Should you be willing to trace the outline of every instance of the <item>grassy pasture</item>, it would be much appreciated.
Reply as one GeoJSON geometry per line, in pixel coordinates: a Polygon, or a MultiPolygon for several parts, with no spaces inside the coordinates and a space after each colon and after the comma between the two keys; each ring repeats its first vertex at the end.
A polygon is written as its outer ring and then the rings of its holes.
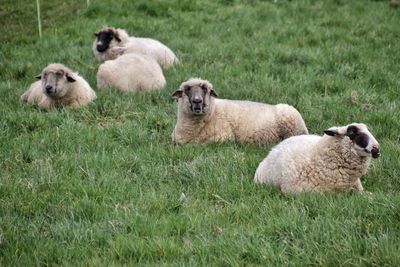
{"type": "Polygon", "coordinates": [[[42,1],[43,39],[38,38],[35,1],[3,0],[0,5],[0,100],[0,266],[63,265],[108,266],[112,265],[189,266],[266,266],[400,266],[400,252],[399,106],[400,70],[400,10],[389,7],[388,2],[360,0],[299,1],[175,0],[129,1],[91,0],[88,7],[85,1],[42,1]],[[176,121],[176,105],[170,96],[181,82],[193,76],[209,79],[222,98],[251,100],[270,103],[290,103],[301,112],[311,133],[319,134],[327,127],[355,122],[365,122],[382,146],[382,157],[374,161],[368,173],[362,180],[364,188],[373,195],[343,194],[285,196],[272,187],[255,185],[252,180],[256,168],[271,147],[231,142],[202,145],[173,146],[170,136],[176,121]],[[181,60],[181,65],[164,72],[168,86],[162,91],[147,93],[120,93],[113,89],[97,91],[98,98],[94,104],[75,110],[64,109],[47,111],[19,104],[19,98],[43,67],[52,62],[60,62],[81,73],[95,89],[98,64],[91,52],[93,33],[104,25],[126,28],[130,34],[155,38],[167,44],[181,60]]]}

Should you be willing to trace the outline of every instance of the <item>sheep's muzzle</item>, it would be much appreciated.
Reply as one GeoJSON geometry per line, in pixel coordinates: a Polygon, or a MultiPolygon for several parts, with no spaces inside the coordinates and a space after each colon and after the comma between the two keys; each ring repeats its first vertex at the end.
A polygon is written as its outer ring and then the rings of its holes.
{"type": "Polygon", "coordinates": [[[371,151],[372,156],[373,158],[377,158],[380,157],[381,154],[380,151],[379,147],[373,147],[371,151]]]}
{"type": "Polygon", "coordinates": [[[203,112],[203,107],[200,105],[192,105],[192,106],[191,108],[193,113],[200,114],[203,112]]]}
{"type": "Polygon", "coordinates": [[[191,103],[191,107],[190,105],[191,111],[195,114],[202,114],[204,111],[204,106],[205,108],[204,102],[200,100],[201,101],[192,100],[191,103]]]}
{"type": "Polygon", "coordinates": [[[97,51],[101,53],[106,51],[108,48],[108,44],[106,45],[103,43],[98,43],[96,46],[97,51]]]}

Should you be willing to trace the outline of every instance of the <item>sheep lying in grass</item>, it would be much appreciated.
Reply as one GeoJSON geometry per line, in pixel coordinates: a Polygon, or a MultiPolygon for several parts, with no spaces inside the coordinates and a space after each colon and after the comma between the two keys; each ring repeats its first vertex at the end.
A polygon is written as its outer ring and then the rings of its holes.
{"type": "Polygon", "coordinates": [[[360,177],[366,173],[370,162],[370,157],[377,158],[380,156],[379,144],[364,124],[353,123],[349,125],[341,127],[333,127],[324,131],[325,135],[321,137],[316,135],[304,135],[292,137],[285,140],[273,148],[268,155],[260,164],[256,171],[254,181],[260,183],[269,183],[279,187],[285,193],[296,193],[313,191],[317,192],[338,191],[348,191],[352,190],[363,191],[360,177]]]}
{"type": "Polygon", "coordinates": [[[55,107],[67,106],[70,107],[75,108],[89,103],[96,99],[96,94],[85,80],[80,76],[62,64],[55,63],[49,65],[43,69],[41,74],[37,78],[42,80],[31,84],[30,88],[20,98],[22,102],[33,104],[37,104],[39,107],[47,109],[55,107]]]}
{"type": "Polygon", "coordinates": [[[192,78],[181,84],[180,88],[172,95],[178,98],[178,117],[176,125],[172,135],[173,141],[177,143],[200,143],[211,141],[235,140],[240,141],[262,143],[270,143],[290,136],[309,133],[299,112],[293,107],[286,104],[271,105],[247,101],[242,101],[219,99],[215,99],[218,95],[208,81],[197,78],[192,78]]]}
{"type": "Polygon", "coordinates": [[[97,87],[100,88],[113,86],[123,91],[148,91],[162,88],[166,85],[166,81],[159,65],[154,59],[145,55],[133,54],[127,54],[121,56],[114,60],[109,60],[100,65],[97,74],[97,87]]]}
{"type": "Polygon", "coordinates": [[[101,62],[114,59],[121,53],[127,54],[132,53],[142,54],[150,56],[154,58],[162,68],[170,68],[174,63],[178,63],[178,60],[174,53],[166,46],[160,42],[156,40],[148,38],[130,37],[124,29],[117,29],[110,27],[105,27],[95,34],[96,38],[93,44],[93,51],[97,59],[101,62]],[[118,53],[114,53],[110,48],[117,47],[124,48],[118,53]]]}

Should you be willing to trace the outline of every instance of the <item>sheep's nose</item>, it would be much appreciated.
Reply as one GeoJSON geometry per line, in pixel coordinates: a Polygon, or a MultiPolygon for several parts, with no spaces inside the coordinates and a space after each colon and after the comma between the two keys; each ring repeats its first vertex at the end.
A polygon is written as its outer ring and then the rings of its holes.
{"type": "Polygon", "coordinates": [[[371,151],[372,156],[373,158],[377,158],[381,155],[380,150],[378,146],[373,146],[372,150],[371,151]]]}
{"type": "Polygon", "coordinates": [[[100,52],[104,52],[106,50],[106,46],[101,43],[98,43],[96,47],[96,49],[100,52]]]}
{"type": "Polygon", "coordinates": [[[51,93],[51,92],[53,88],[51,85],[48,85],[45,87],[46,93],[51,93]]]}
{"type": "Polygon", "coordinates": [[[196,104],[200,104],[202,101],[202,99],[198,97],[194,98],[193,98],[192,102],[196,104]]]}

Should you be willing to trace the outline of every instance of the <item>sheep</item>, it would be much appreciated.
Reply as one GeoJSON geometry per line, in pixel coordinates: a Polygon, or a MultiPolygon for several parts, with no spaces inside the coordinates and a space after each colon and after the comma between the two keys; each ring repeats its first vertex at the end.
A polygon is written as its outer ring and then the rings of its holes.
{"type": "Polygon", "coordinates": [[[67,67],[62,64],[56,63],[51,63],[42,70],[41,74],[36,77],[41,80],[32,83],[30,87],[20,98],[21,102],[37,105],[41,108],[46,109],[57,107],[62,107],[64,106],[74,108],[90,103],[96,99],[96,94],[87,82],[80,76],[67,67]]]}
{"type": "Polygon", "coordinates": [[[286,138],[290,136],[309,133],[299,112],[293,107],[286,104],[270,105],[248,101],[244,101],[221,99],[215,99],[219,96],[209,81],[198,78],[192,78],[187,81],[182,83],[179,89],[172,94],[178,99],[178,116],[176,125],[172,135],[172,140],[176,143],[202,143],[212,141],[217,141],[232,140],[256,143],[270,143],[282,138],[286,138]]]}
{"type": "Polygon", "coordinates": [[[124,54],[133,53],[148,55],[154,58],[162,68],[166,69],[179,62],[176,56],[167,46],[156,40],[150,38],[130,37],[125,30],[111,27],[105,27],[95,34],[96,38],[93,44],[92,49],[96,58],[101,62],[114,59],[122,53],[115,53],[109,49],[115,47],[121,47],[124,54]]]}
{"type": "Polygon", "coordinates": [[[161,69],[157,62],[149,56],[136,54],[127,54],[121,56],[114,60],[109,60],[100,65],[97,74],[97,85],[98,89],[106,87],[113,86],[123,91],[147,91],[164,88],[166,84],[166,81],[161,69]]]}
{"type": "Polygon", "coordinates": [[[279,187],[282,192],[290,194],[297,194],[303,192],[317,192],[322,193],[332,191],[363,191],[363,187],[359,178],[366,174],[370,161],[371,156],[377,159],[380,155],[380,149],[379,144],[370,132],[365,124],[357,123],[353,123],[346,126],[338,127],[332,127],[324,131],[325,135],[321,136],[315,135],[302,135],[289,138],[272,148],[266,158],[259,164],[254,177],[255,183],[267,183],[279,187]]]}

